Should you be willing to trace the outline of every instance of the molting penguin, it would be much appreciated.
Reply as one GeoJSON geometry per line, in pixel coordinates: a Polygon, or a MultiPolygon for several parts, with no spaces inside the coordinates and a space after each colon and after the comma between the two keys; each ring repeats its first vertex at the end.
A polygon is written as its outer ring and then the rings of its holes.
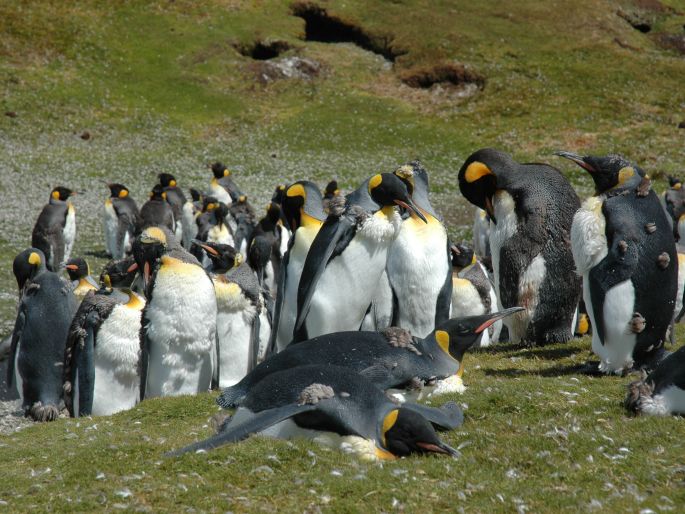
{"type": "Polygon", "coordinates": [[[136,228],[139,222],[139,211],[135,201],[131,197],[128,189],[122,184],[110,183],[108,187],[110,191],[110,197],[105,200],[103,215],[103,223],[105,236],[106,252],[114,259],[121,259],[130,251],[136,228]]]}
{"type": "Polygon", "coordinates": [[[643,376],[641,380],[633,382],[628,386],[628,392],[624,404],[628,411],[637,414],[660,415],[685,415],[685,346],[668,356],[657,364],[656,368],[648,375],[643,371],[643,376]]]}
{"type": "Polygon", "coordinates": [[[32,248],[19,254],[15,259],[14,269],[26,269],[26,263],[16,263],[16,259],[25,260],[31,270],[32,279],[26,281],[26,274],[16,277],[18,282],[24,282],[22,286],[23,292],[18,309],[12,339],[7,374],[7,388],[16,387],[26,414],[37,421],[51,421],[57,418],[62,406],[62,368],[68,329],[77,307],[77,301],[70,288],[68,283],[57,274],[46,270],[44,256],[40,250],[32,248]]]}
{"type": "Polygon", "coordinates": [[[293,344],[260,364],[237,384],[224,390],[216,401],[221,407],[230,408],[240,405],[244,396],[258,383],[272,373],[302,365],[334,365],[347,368],[362,375],[384,391],[391,388],[402,389],[421,388],[427,383],[456,376],[462,377],[464,353],[479,340],[488,327],[496,321],[522,309],[514,308],[503,312],[480,316],[452,319],[439,326],[425,338],[413,337],[408,331],[395,327],[390,327],[380,332],[350,331],[321,335],[310,340],[293,344]]]}
{"type": "Polygon", "coordinates": [[[168,173],[161,173],[157,176],[166,194],[166,200],[171,206],[176,224],[175,229],[175,236],[178,241],[183,241],[183,233],[186,227],[194,223],[194,217],[186,215],[192,213],[192,210],[186,210],[187,201],[185,195],[180,187],[178,187],[176,178],[172,175],[168,173]]]}
{"type": "Polygon", "coordinates": [[[65,266],[70,280],[72,280],[73,292],[79,302],[81,302],[88,292],[100,289],[97,283],[90,274],[90,269],[88,264],[83,258],[75,258],[68,261],[65,266]]]}
{"type": "Polygon", "coordinates": [[[583,295],[593,328],[592,350],[600,357],[600,370],[606,373],[620,373],[632,367],[654,365],[662,357],[664,340],[673,316],[677,284],[678,265],[674,239],[666,215],[643,170],[620,155],[610,155],[605,157],[581,156],[567,152],[558,152],[560,156],[570,159],[588,172],[595,183],[596,195],[585,201],[574,217],[571,234],[575,264],[578,272],[583,278],[583,295]]]}
{"type": "Polygon", "coordinates": [[[511,341],[543,344],[568,341],[572,337],[573,321],[580,295],[580,279],[575,272],[570,245],[570,232],[573,216],[580,204],[578,197],[566,178],[557,169],[545,164],[518,164],[508,154],[492,149],[482,149],[469,156],[459,172],[459,186],[464,197],[475,205],[487,211],[491,219],[490,244],[494,273],[494,281],[500,304],[504,307],[522,306],[527,310],[505,320],[511,341]]]}
{"type": "Polygon", "coordinates": [[[34,226],[32,234],[32,246],[42,251],[47,260],[45,264],[48,270],[57,272],[69,258],[73,247],[76,232],[75,217],[75,208],[68,199],[76,193],[62,186],[52,189],[48,205],[44,206],[34,226]]]}
{"type": "Polygon", "coordinates": [[[428,175],[425,169],[419,161],[414,161],[399,168],[393,173],[405,183],[411,199],[422,216],[420,217],[409,209],[404,213],[401,228],[388,253],[386,270],[392,291],[394,302],[392,325],[407,329],[416,336],[422,337],[428,334],[438,325],[449,319],[452,288],[452,274],[450,253],[446,229],[431,205],[429,198],[428,175]]]}
{"type": "Polygon", "coordinates": [[[312,243],[326,218],[322,205],[322,195],[315,183],[307,181],[298,181],[288,187],[282,201],[282,208],[288,226],[292,231],[287,250],[283,258],[281,272],[278,278],[276,299],[274,311],[272,336],[269,345],[269,351],[282,350],[292,341],[294,327],[297,314],[297,292],[304,263],[312,243]]]}
{"type": "Polygon", "coordinates": [[[142,207],[140,211],[140,216],[136,231],[136,235],[140,234],[145,228],[156,226],[161,226],[165,227],[172,232],[174,232],[176,223],[171,205],[166,200],[166,193],[161,185],[156,184],[151,191],[149,199],[142,207]]]}
{"type": "Polygon", "coordinates": [[[147,302],[143,311],[141,333],[141,399],[152,397],[199,393],[209,389],[215,372],[216,360],[216,327],[217,305],[212,281],[193,256],[182,248],[169,230],[163,227],[149,227],[137,238],[133,248],[133,254],[143,279],[147,302]]]}
{"type": "Polygon", "coordinates": [[[64,376],[65,403],[72,417],[96,415],[108,415],[132,408],[140,399],[140,381],[139,372],[141,313],[145,303],[144,299],[130,290],[115,292],[103,290],[98,293],[88,295],[81,304],[70,326],[65,353],[64,376]]]}
{"type": "Polygon", "coordinates": [[[436,434],[431,422],[444,429],[454,429],[462,423],[463,415],[455,404],[449,404],[440,409],[406,403],[400,407],[387,398],[380,389],[351,370],[334,366],[302,366],[281,371],[266,377],[252,388],[237,411],[215,436],[171,453],[177,455],[191,451],[207,450],[232,442],[237,442],[257,433],[278,438],[307,438],[354,453],[365,460],[390,459],[416,453],[430,453],[457,456],[458,452],[441,441],[436,434]]]}

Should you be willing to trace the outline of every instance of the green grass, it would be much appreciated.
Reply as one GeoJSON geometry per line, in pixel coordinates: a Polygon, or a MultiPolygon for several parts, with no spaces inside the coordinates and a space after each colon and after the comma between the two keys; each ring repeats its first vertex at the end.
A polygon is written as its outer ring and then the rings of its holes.
{"type": "MultiPolygon", "coordinates": [[[[549,162],[562,168],[582,197],[591,193],[590,178],[551,155],[556,148],[591,153],[623,152],[652,174],[660,191],[666,173],[682,173],[685,152],[677,123],[685,119],[684,58],[655,44],[653,33],[678,33],[685,22],[685,1],[667,1],[670,12],[648,11],[627,0],[481,2],[409,0],[377,3],[358,0],[320,2],[329,12],[378,36],[389,35],[406,53],[392,66],[380,57],[351,44],[304,42],[304,21],[290,15],[290,1],[85,1],[81,2],[0,0],[0,331],[10,332],[15,314],[15,286],[9,263],[30,242],[31,227],[51,187],[59,183],[79,189],[76,254],[85,255],[96,270],[104,260],[90,253],[104,250],[99,210],[107,193],[102,180],[124,182],[141,203],[161,170],[175,173],[181,186],[205,187],[209,179],[206,163],[220,158],[235,170],[236,180],[261,210],[275,184],[308,177],[322,184],[334,176],[348,192],[369,175],[419,156],[430,171],[433,200],[455,238],[470,236],[471,210],[458,193],[455,174],[467,156],[480,147],[497,146],[521,159],[549,162]],[[263,85],[256,78],[256,63],[233,48],[260,39],[281,39],[293,46],[286,55],[315,59],[322,70],[314,80],[282,80],[263,85]],[[458,100],[448,92],[414,90],[399,83],[398,72],[446,61],[465,62],[487,79],[483,92],[458,100]],[[616,14],[619,9],[636,13],[653,23],[652,34],[641,34],[616,14]]],[[[628,378],[587,378],[567,369],[588,359],[587,340],[564,347],[530,351],[512,348],[470,355],[466,381],[472,387],[458,400],[469,404],[464,428],[445,437],[455,446],[466,442],[461,460],[408,459],[381,466],[361,463],[309,444],[253,440],[209,454],[165,461],[160,454],[210,433],[206,421],[216,412],[211,395],[144,403],[129,413],[98,420],[63,420],[0,439],[0,498],[13,510],[44,509],[93,511],[121,504],[176,512],[188,506],[204,510],[389,510],[403,506],[408,510],[510,511],[525,505],[528,511],[589,509],[595,499],[606,512],[683,505],[682,419],[627,419],[620,406],[628,378]]]]}

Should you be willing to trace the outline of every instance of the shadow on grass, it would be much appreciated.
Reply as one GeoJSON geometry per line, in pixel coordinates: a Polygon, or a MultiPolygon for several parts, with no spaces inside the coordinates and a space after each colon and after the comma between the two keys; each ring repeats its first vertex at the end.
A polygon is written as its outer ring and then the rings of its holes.
{"type": "Polygon", "coordinates": [[[594,361],[578,364],[560,365],[547,368],[530,370],[530,369],[511,368],[499,369],[484,369],[483,372],[486,376],[505,377],[538,376],[545,377],[555,377],[563,375],[582,375],[599,377],[606,376],[605,374],[600,372],[598,366],[600,362],[594,361]]]}
{"type": "Polygon", "coordinates": [[[83,252],[86,256],[89,256],[108,260],[112,257],[103,250],[87,250],[83,252]]]}

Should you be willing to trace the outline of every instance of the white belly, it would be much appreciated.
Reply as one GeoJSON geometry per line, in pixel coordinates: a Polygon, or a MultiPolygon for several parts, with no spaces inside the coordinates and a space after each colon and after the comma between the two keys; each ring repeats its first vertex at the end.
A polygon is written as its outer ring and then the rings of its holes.
{"type": "Polygon", "coordinates": [[[602,197],[591,197],[584,202],[574,216],[571,229],[571,244],[574,261],[578,274],[584,274],[599,263],[607,254],[607,242],[605,232],[606,222],[601,211],[602,197]]]}
{"type": "Polygon", "coordinates": [[[683,305],[683,296],[685,292],[685,253],[678,253],[678,285],[676,293],[676,301],[675,305],[674,316],[678,315],[682,309],[683,305]]]}
{"type": "Polygon", "coordinates": [[[685,391],[672,384],[663,390],[652,398],[641,401],[641,408],[642,412],[652,415],[662,415],[685,414],[685,391]]]}
{"type": "Polygon", "coordinates": [[[207,238],[207,242],[214,243],[225,244],[233,246],[234,244],[234,240],[230,233],[226,224],[221,224],[220,226],[216,225],[210,228],[208,234],[207,238]]]}
{"type": "Polygon", "coordinates": [[[21,338],[17,342],[15,353],[14,366],[15,386],[19,396],[23,404],[24,397],[23,384],[23,380],[21,375],[19,369],[18,363],[21,350],[21,338]]]}
{"type": "Polygon", "coordinates": [[[105,242],[107,253],[111,255],[113,259],[119,259],[123,257],[117,246],[118,219],[114,208],[110,200],[105,203],[103,214],[103,225],[105,237],[105,242]]]}
{"type": "Polygon", "coordinates": [[[522,341],[525,337],[527,329],[533,317],[539,301],[539,290],[546,274],[545,260],[539,253],[531,262],[519,279],[518,298],[518,302],[520,306],[525,308],[525,311],[509,316],[503,320],[509,329],[510,341],[515,342],[522,341]]]}
{"type": "Polygon", "coordinates": [[[185,248],[190,248],[191,240],[197,236],[198,228],[195,219],[195,210],[192,202],[188,201],[183,206],[181,223],[182,223],[183,238],[182,243],[185,248]]]}
{"type": "Polygon", "coordinates": [[[500,297],[499,274],[500,276],[500,252],[506,241],[512,237],[516,232],[518,225],[513,198],[506,191],[497,191],[494,198],[494,206],[497,225],[491,222],[490,229],[490,243],[494,276],[495,287],[498,297],[500,297]]]}
{"type": "MultiPolygon", "coordinates": [[[[75,219],[75,210],[73,206],[69,204],[67,216],[63,233],[65,244],[64,259],[64,263],[69,260],[73,247],[75,239],[76,230],[75,219]]],[[[58,265],[60,263],[54,263],[58,265]]]]}
{"type": "Polygon", "coordinates": [[[387,274],[387,268],[382,274],[372,302],[371,310],[365,316],[360,330],[369,331],[376,331],[381,330],[390,326],[392,322],[393,310],[393,298],[392,291],[387,274]]]}
{"type": "MultiPolygon", "coordinates": [[[[606,294],[602,311],[604,323],[604,342],[603,346],[599,338],[594,336],[598,332],[593,329],[593,338],[592,349],[601,361],[599,369],[607,373],[621,373],[625,368],[629,368],[634,364],[632,355],[636,340],[636,335],[628,328],[634,312],[635,296],[634,286],[629,278],[611,288],[606,294]]],[[[586,305],[593,305],[587,301],[590,294],[586,294],[586,305]]],[[[594,319],[591,317],[594,326],[594,319]]]]}
{"type": "Polygon", "coordinates": [[[220,185],[212,182],[210,185],[210,195],[216,198],[220,202],[224,202],[227,206],[232,204],[232,200],[228,192],[220,185]]]}

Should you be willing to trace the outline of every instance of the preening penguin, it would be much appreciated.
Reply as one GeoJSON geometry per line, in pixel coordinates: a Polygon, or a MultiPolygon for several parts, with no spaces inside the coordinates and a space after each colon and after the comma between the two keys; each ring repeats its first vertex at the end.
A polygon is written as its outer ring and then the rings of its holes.
{"type": "Polygon", "coordinates": [[[142,275],[147,302],[143,311],[141,333],[141,399],[152,397],[199,393],[209,389],[214,375],[216,363],[216,327],[217,305],[212,281],[195,258],[182,248],[169,230],[163,227],[149,227],[143,231],[134,243],[133,252],[139,271],[142,275]]]}
{"type": "Polygon", "coordinates": [[[140,379],[139,372],[141,315],[145,300],[131,290],[115,291],[103,290],[97,293],[89,294],[82,302],[70,326],[65,353],[64,370],[64,386],[65,402],[71,416],[108,415],[132,408],[140,399],[140,379]]]}
{"type": "Polygon", "coordinates": [[[372,460],[396,458],[414,453],[430,453],[457,456],[458,452],[439,439],[431,423],[445,429],[454,429],[462,423],[464,417],[455,403],[447,404],[440,409],[408,403],[399,406],[387,398],[383,392],[370,382],[349,369],[332,366],[300,366],[281,371],[264,378],[251,389],[238,410],[215,436],[173,452],[169,455],[179,455],[190,451],[207,450],[244,439],[255,433],[280,438],[307,438],[357,454],[360,458],[372,460]]]}
{"type": "Polygon", "coordinates": [[[99,289],[97,282],[91,277],[88,263],[83,258],[75,258],[68,261],[65,266],[70,280],[72,281],[73,291],[79,302],[83,300],[87,293],[91,291],[95,291],[99,289]]]}
{"type": "Polygon", "coordinates": [[[423,337],[430,333],[435,327],[449,319],[452,288],[451,260],[446,229],[430,203],[427,172],[418,160],[397,168],[393,173],[404,182],[420,216],[410,209],[403,213],[403,221],[399,232],[388,252],[386,270],[393,295],[393,307],[392,325],[407,329],[414,335],[423,337]]]}
{"type": "Polygon", "coordinates": [[[334,365],[344,367],[362,375],[383,390],[423,388],[426,384],[456,376],[462,377],[464,353],[479,340],[488,327],[496,321],[522,309],[514,308],[503,312],[479,316],[452,319],[439,326],[425,338],[412,337],[408,331],[395,327],[390,327],[380,332],[350,331],[321,335],[310,340],[293,344],[261,363],[234,386],[225,389],[216,401],[223,408],[231,408],[241,404],[242,400],[255,385],[272,373],[303,365],[334,365]]]}
{"type": "Polygon", "coordinates": [[[570,159],[590,174],[596,186],[596,195],[585,201],[574,217],[571,235],[573,255],[578,273],[583,276],[583,294],[593,329],[592,349],[600,359],[600,370],[609,373],[620,373],[634,366],[653,366],[662,356],[666,332],[673,317],[677,285],[678,263],[673,235],[665,213],[643,170],[622,156],[610,155],[605,157],[581,156],[567,152],[558,152],[560,156],[570,159]]]}
{"type": "Polygon", "coordinates": [[[376,293],[376,288],[386,267],[388,250],[400,231],[401,219],[395,207],[399,205],[413,211],[424,222],[425,217],[410,198],[405,185],[398,177],[390,173],[375,175],[342,202],[330,204],[331,212],[316,236],[307,255],[298,287],[297,314],[293,335],[293,341],[301,341],[318,335],[347,330],[359,329],[376,293]],[[370,211],[354,201],[355,197],[359,198],[367,205],[376,205],[370,211]]]}
{"type": "Polygon", "coordinates": [[[648,375],[643,371],[643,379],[630,383],[624,404],[627,410],[636,414],[663,415],[685,415],[685,346],[668,356],[656,365],[655,369],[648,375]]]}
{"type": "Polygon", "coordinates": [[[76,232],[75,215],[75,209],[69,198],[77,193],[62,186],[52,189],[48,205],[44,206],[34,226],[32,234],[32,247],[41,250],[46,258],[45,265],[49,271],[58,271],[69,258],[73,247],[76,232]]]}
{"type": "Polygon", "coordinates": [[[494,274],[494,281],[500,304],[504,307],[523,306],[526,310],[505,320],[511,341],[543,344],[568,341],[572,336],[573,320],[580,295],[580,279],[575,272],[570,245],[570,233],[573,216],[580,204],[578,197],[566,178],[556,169],[545,164],[518,164],[508,154],[492,149],[482,149],[469,156],[459,172],[459,186],[464,197],[475,205],[487,211],[491,219],[490,244],[494,274]]]}
{"type": "Polygon", "coordinates": [[[110,197],[105,200],[103,215],[103,223],[105,236],[106,252],[114,259],[121,259],[130,251],[136,228],[139,223],[139,210],[128,189],[122,184],[110,183],[108,187],[110,191],[110,197]]]}
{"type": "Polygon", "coordinates": [[[149,199],[141,208],[139,222],[136,230],[136,234],[140,234],[145,228],[156,226],[161,226],[165,227],[173,233],[175,230],[176,221],[171,206],[166,200],[167,194],[160,184],[156,184],[151,191],[149,199]]]}
{"type": "Polygon", "coordinates": [[[7,388],[16,387],[26,414],[37,421],[51,421],[57,418],[62,407],[62,368],[68,329],[77,307],[77,301],[68,283],[57,274],[46,270],[44,256],[40,250],[33,248],[19,254],[15,259],[14,269],[24,270],[28,268],[25,263],[16,263],[16,259],[25,260],[33,278],[26,280],[26,273],[16,277],[18,282],[25,282],[22,286],[23,292],[18,309],[12,338],[9,363],[7,370],[7,388]]]}

